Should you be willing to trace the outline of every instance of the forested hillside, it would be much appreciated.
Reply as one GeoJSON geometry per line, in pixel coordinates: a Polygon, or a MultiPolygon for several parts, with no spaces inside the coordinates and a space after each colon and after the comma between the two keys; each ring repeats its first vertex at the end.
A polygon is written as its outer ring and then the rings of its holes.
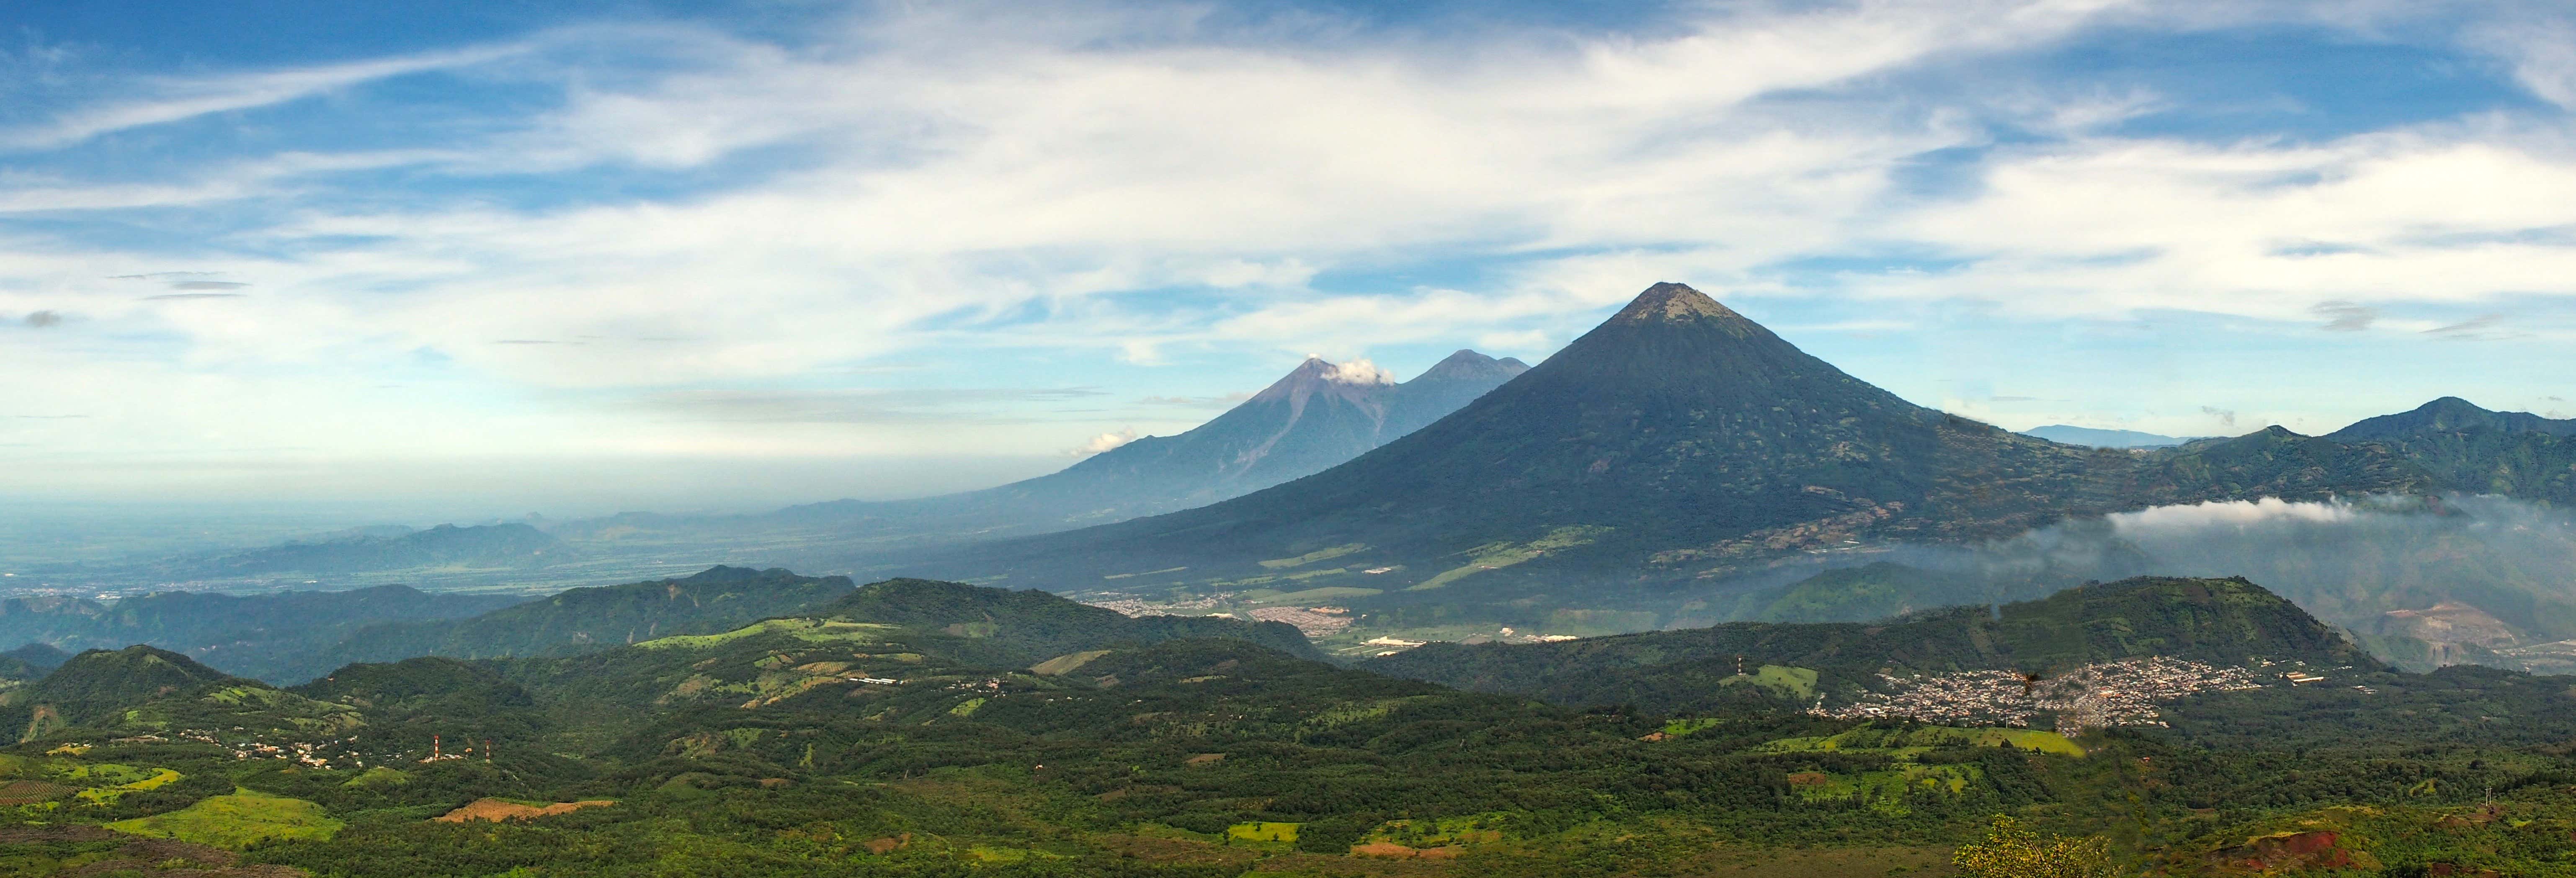
{"type": "Polygon", "coordinates": [[[0,805],[45,828],[0,837],[0,859],[18,874],[66,877],[121,856],[145,873],[210,864],[335,876],[495,875],[1502,876],[1750,874],[1852,876],[1943,872],[1952,846],[1984,836],[1993,814],[2012,814],[2043,831],[2103,839],[2110,865],[2173,875],[2242,875],[2323,865],[2542,873],[2576,853],[2576,764],[2551,746],[2576,732],[2566,681],[2485,669],[2392,674],[2259,587],[2230,580],[2142,580],[2090,587],[2003,609],[1936,610],[1884,625],[1745,625],[1532,647],[1430,648],[1373,666],[1469,660],[1490,677],[1562,682],[1540,697],[1470,692],[1311,661],[1259,645],[1277,629],[1235,622],[1216,639],[1100,624],[1058,597],[934,582],[878,582],[806,614],[568,656],[347,665],[307,685],[279,691],[149,649],[86,653],[24,690],[65,717],[0,755],[0,805]],[[2155,700],[2149,714],[2064,730],[1839,717],[1831,674],[1934,680],[1996,666],[2078,676],[2108,660],[2215,667],[2227,686],[2155,700]],[[1691,705],[1601,697],[1575,677],[1631,694],[1703,688],[1728,694],[1691,705]],[[2282,678],[2280,666],[2322,670],[2332,684],[2282,678]]]}
{"type": "Polygon", "coordinates": [[[1816,686],[1855,686],[1888,671],[1934,672],[1990,669],[2049,675],[2075,666],[2141,656],[2168,656],[2240,666],[2259,660],[2306,663],[2319,667],[2381,668],[2367,653],[2287,601],[2244,580],[2141,578],[2069,589],[2038,600],[1987,608],[1978,605],[1937,609],[1878,623],[1787,624],[1743,622],[1698,629],[1637,633],[1551,644],[1432,644],[1366,663],[1381,673],[1479,691],[1527,695],[1565,704],[1634,704],[1657,710],[1688,709],[1733,695],[1719,684],[1749,664],[1802,667],[1827,672],[1816,686]]]}

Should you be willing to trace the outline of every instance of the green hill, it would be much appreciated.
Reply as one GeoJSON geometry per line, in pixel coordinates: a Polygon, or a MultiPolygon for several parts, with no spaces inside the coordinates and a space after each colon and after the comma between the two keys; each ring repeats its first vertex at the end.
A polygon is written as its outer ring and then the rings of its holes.
{"type": "Polygon", "coordinates": [[[2068,589],[2042,599],[1999,607],[1949,607],[1882,623],[1783,624],[1743,622],[1698,629],[1630,634],[1550,644],[1434,644],[1365,663],[1373,671],[1479,691],[1521,694],[1569,704],[1635,703],[1658,710],[1709,704],[1727,691],[1720,682],[1747,665],[1802,666],[1859,678],[1887,669],[1930,671],[1996,669],[2043,673],[2104,660],[2161,655],[2236,666],[2260,659],[2379,669],[2383,666],[2358,647],[2285,600],[2241,579],[2140,578],[2068,589]]]}
{"type": "Polygon", "coordinates": [[[266,689],[144,650],[79,656],[58,686],[165,674],[171,684],[92,693],[127,700],[93,726],[0,750],[0,786],[37,824],[5,829],[0,858],[36,877],[171,864],[201,853],[100,832],[180,828],[206,839],[237,838],[260,814],[338,828],[242,845],[232,864],[368,878],[429,874],[994,875],[1196,878],[1242,875],[1814,875],[1940,874],[1952,851],[2005,813],[2049,833],[2102,838],[2125,873],[2222,876],[2280,850],[2333,853],[2404,876],[2464,862],[2504,874],[2548,874],[2576,855],[2575,706],[2566,681],[2473,667],[2404,675],[2374,666],[2295,608],[2240,580],[2158,580],[2093,585],[2001,609],[1933,610],[1878,624],[1747,624],[1528,647],[1431,647],[1355,670],[1304,659],[1238,637],[1116,642],[1057,597],[943,583],[877,582],[815,612],[571,655],[353,665],[293,690],[266,689]],[[1813,716],[1801,690],[1912,668],[2036,669],[2142,654],[2335,663],[2331,687],[2267,681],[2160,702],[2151,722],[2074,734],[1813,716]],[[1446,653],[1482,674],[1540,685],[1487,694],[1373,672],[1446,653]],[[1084,646],[1030,665],[989,662],[1042,647],[1084,646]],[[1781,663],[1731,677],[1735,654],[1781,663]]]}
{"type": "Polygon", "coordinates": [[[870,584],[831,604],[811,610],[813,616],[902,626],[982,640],[998,664],[1025,664],[1068,653],[1123,643],[1145,643],[1184,638],[1231,638],[1254,643],[1295,656],[1321,658],[1295,628],[1284,624],[1211,617],[1152,616],[1131,618],[1111,610],[1085,605],[1043,591],[1019,591],[917,579],[898,579],[870,584]]]}
{"type": "Polygon", "coordinates": [[[331,668],[357,662],[382,662],[422,656],[473,658],[543,654],[601,648],[669,635],[721,631],[750,621],[826,603],[847,593],[852,587],[847,577],[805,577],[782,569],[760,570],[719,566],[688,577],[572,590],[465,619],[387,624],[359,629],[328,649],[301,656],[281,666],[278,676],[294,679],[309,678],[331,668]]]}
{"type": "Polygon", "coordinates": [[[0,727],[16,738],[34,738],[60,727],[92,725],[108,721],[125,710],[165,697],[185,697],[210,686],[261,685],[225,674],[184,655],[148,646],[138,645],[119,650],[89,650],[74,656],[31,685],[0,693],[0,727]]]}
{"type": "Polygon", "coordinates": [[[13,599],[0,603],[0,643],[25,642],[52,648],[117,648],[140,643],[186,653],[255,677],[274,677],[278,668],[326,648],[360,628],[377,623],[470,617],[522,602],[523,596],[428,593],[401,584],[341,591],[295,591],[242,596],[205,592],[159,592],[103,602],[67,599],[13,599]]]}
{"type": "Polygon", "coordinates": [[[0,654],[0,656],[23,664],[38,671],[49,671],[71,658],[71,654],[49,644],[38,642],[25,645],[0,654]]]}
{"type": "Polygon", "coordinates": [[[2560,504],[2576,504],[2576,420],[2550,419],[2528,413],[2490,411],[2455,397],[2443,397],[2412,411],[2362,420],[2324,438],[2400,456],[2438,477],[2444,488],[2461,492],[2499,494],[2560,504]]]}

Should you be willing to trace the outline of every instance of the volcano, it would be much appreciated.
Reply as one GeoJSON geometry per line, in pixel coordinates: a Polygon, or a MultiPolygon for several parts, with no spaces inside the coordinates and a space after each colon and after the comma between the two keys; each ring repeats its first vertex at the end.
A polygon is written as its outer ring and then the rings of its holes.
{"type": "Polygon", "coordinates": [[[1434,421],[1528,369],[1522,362],[1460,349],[1411,381],[1393,383],[1376,369],[1309,358],[1277,381],[1205,424],[1174,436],[1140,438],[1048,475],[979,491],[894,502],[837,501],[785,509],[770,517],[789,523],[832,528],[871,540],[935,542],[1045,533],[1173,511],[1224,500],[1331,468],[1434,421]]]}
{"type": "Polygon", "coordinates": [[[1302,584],[1424,590],[1520,565],[1596,581],[1702,576],[1786,554],[1829,551],[1871,540],[1954,542],[2007,536],[2062,518],[2167,503],[2261,495],[2295,499],[2423,487],[2428,480],[2381,449],[2273,431],[2152,454],[2064,445],[1918,406],[1807,354],[1755,322],[1684,284],[1660,282],[1546,361],[1430,425],[1329,470],[1204,508],[981,549],[938,565],[1012,577],[1013,584],[1078,589],[1149,570],[1176,584],[1240,585],[1300,575],[1302,584]],[[1306,570],[1311,558],[1332,558],[1325,570],[1306,570]]]}

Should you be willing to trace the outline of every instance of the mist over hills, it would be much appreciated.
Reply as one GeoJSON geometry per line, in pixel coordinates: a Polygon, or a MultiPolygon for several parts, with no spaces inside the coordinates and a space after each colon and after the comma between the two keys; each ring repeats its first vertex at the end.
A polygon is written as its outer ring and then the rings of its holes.
{"type": "Polygon", "coordinates": [[[205,592],[167,591],[106,601],[65,597],[16,597],[0,600],[0,644],[43,644],[45,648],[74,651],[144,644],[203,657],[227,650],[255,655],[284,655],[320,649],[366,625],[391,621],[471,617],[525,601],[521,595],[429,593],[406,586],[394,585],[341,591],[293,591],[244,596],[205,592]]]}

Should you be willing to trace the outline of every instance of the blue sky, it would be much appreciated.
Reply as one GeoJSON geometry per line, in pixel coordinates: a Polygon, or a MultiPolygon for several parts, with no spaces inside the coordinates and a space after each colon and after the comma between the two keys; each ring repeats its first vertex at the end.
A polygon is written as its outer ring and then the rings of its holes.
{"type": "Polygon", "coordinates": [[[1179,432],[1311,355],[1372,361],[1406,378],[1459,346],[1537,362],[1653,281],[1691,282],[1837,365],[1916,401],[2016,428],[2056,422],[2202,436],[2282,424],[2311,434],[2451,393],[2494,407],[2576,417],[2566,376],[2576,367],[2576,20],[2563,3],[2211,2],[1510,3],[856,4],[773,3],[85,3],[13,8],[0,25],[0,421],[0,494],[61,500],[420,501],[505,512],[720,508],[969,488],[1058,468],[1101,434],[1179,432]]]}

